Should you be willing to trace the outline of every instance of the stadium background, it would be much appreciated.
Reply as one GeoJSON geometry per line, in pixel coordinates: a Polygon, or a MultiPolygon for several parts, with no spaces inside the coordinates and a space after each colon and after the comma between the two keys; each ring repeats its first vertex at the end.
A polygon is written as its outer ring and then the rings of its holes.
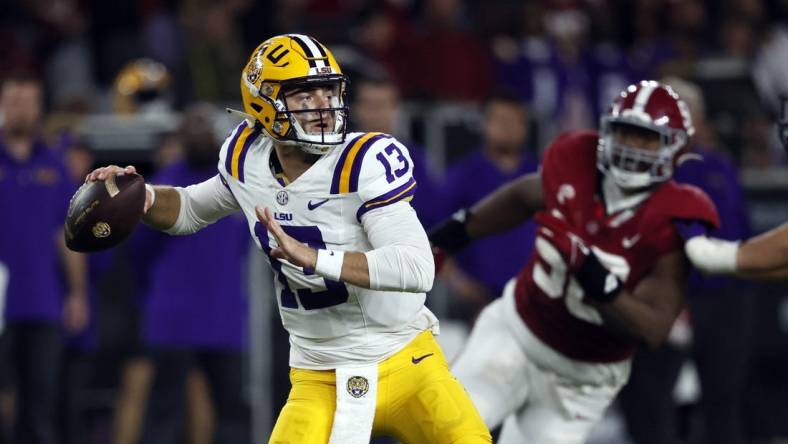
{"type": "MultiPolygon", "coordinates": [[[[786,159],[773,128],[779,94],[788,90],[788,2],[781,0],[600,0],[484,1],[438,0],[156,1],[3,0],[0,4],[0,74],[35,72],[45,84],[46,116],[41,129],[52,148],[67,154],[88,147],[93,164],[134,164],[146,176],[180,156],[174,133],[182,109],[199,100],[216,104],[216,131],[222,136],[234,123],[223,107],[241,108],[237,79],[250,51],[265,38],[283,32],[309,33],[331,48],[350,79],[389,77],[399,87],[403,100],[397,136],[422,147],[440,184],[445,170],[483,145],[483,100],[501,89],[518,94],[529,105],[526,151],[535,158],[551,139],[561,131],[594,127],[615,92],[635,80],[675,76],[696,82],[704,92],[708,119],[719,149],[736,162],[747,195],[746,209],[756,234],[788,219],[786,159]],[[117,82],[125,66],[127,76],[149,77],[149,85],[124,96],[117,82]],[[130,64],[143,58],[158,63],[154,68],[130,64]]],[[[110,442],[122,371],[130,356],[141,356],[139,295],[127,248],[120,248],[102,259],[109,269],[94,278],[100,294],[95,301],[95,346],[79,352],[78,362],[64,361],[62,388],[72,393],[72,402],[61,405],[64,441],[92,443],[110,442]]],[[[748,376],[741,415],[751,442],[774,442],[788,438],[788,300],[784,283],[742,286],[740,291],[752,297],[752,311],[741,312],[752,327],[748,341],[748,376]]],[[[246,392],[251,405],[254,442],[265,442],[273,420],[286,395],[287,338],[279,323],[262,257],[253,252],[248,267],[250,291],[246,392]]],[[[428,302],[443,322],[448,353],[459,346],[480,301],[459,301],[445,283],[439,281],[428,302]]],[[[691,435],[697,384],[688,372],[677,395],[682,433],[691,435]]],[[[599,442],[627,442],[615,410],[598,435],[599,442]]],[[[442,198],[425,196],[440,206],[442,198]]],[[[206,251],[205,261],[219,260],[206,251]]]]}

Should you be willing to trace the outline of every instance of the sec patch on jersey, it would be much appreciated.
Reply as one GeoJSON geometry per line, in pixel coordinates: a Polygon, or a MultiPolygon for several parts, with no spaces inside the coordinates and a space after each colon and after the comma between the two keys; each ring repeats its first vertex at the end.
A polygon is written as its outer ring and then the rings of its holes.
{"type": "Polygon", "coordinates": [[[66,217],[64,230],[66,244],[69,249],[79,252],[92,252],[114,247],[126,239],[133,231],[142,216],[146,193],[143,177],[137,174],[118,174],[101,181],[87,182],[80,187],[71,199],[66,217]]]}

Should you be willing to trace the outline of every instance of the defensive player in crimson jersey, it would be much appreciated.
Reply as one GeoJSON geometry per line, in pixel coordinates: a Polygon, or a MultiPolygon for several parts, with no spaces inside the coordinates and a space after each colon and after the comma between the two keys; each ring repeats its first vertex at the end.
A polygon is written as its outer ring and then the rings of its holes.
{"type": "Polygon", "coordinates": [[[451,253],[477,238],[504,231],[532,217],[539,224],[534,254],[518,276],[511,280],[500,297],[481,312],[465,349],[454,365],[454,372],[465,386],[491,429],[505,420],[500,443],[582,443],[628,378],[632,352],[639,342],[655,346],[664,341],[683,304],[687,263],[676,221],[718,226],[717,212],[708,197],[698,189],[671,181],[673,169],[694,130],[686,106],[670,88],[649,80],[627,87],[614,101],[609,111],[602,119],[600,132],[576,132],[562,135],[547,149],[541,171],[507,183],[472,208],[441,224],[430,236],[433,246],[451,253]]]}

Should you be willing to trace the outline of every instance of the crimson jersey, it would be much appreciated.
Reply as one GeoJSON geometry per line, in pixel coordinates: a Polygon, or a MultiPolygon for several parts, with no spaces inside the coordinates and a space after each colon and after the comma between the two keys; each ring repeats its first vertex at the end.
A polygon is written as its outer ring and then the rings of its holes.
{"type": "MultiPolygon", "coordinates": [[[[622,280],[626,289],[633,290],[663,255],[683,248],[683,241],[674,227],[673,219],[697,220],[712,227],[719,226],[716,210],[710,199],[698,188],[669,181],[662,184],[645,200],[635,207],[607,215],[600,191],[602,176],[596,165],[598,134],[590,131],[569,133],[556,139],[546,152],[541,172],[545,209],[537,218],[537,222],[551,218],[563,219],[573,232],[590,245],[603,263],[622,280]]],[[[613,362],[628,358],[634,349],[633,343],[606,330],[599,312],[583,301],[583,290],[571,275],[562,257],[551,243],[539,235],[530,261],[518,276],[515,294],[517,310],[529,329],[542,341],[569,358],[589,362],[613,362]]]]}

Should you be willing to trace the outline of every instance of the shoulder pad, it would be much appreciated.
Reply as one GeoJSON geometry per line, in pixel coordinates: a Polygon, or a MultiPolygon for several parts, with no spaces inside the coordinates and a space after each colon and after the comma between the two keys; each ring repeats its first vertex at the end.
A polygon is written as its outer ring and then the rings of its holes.
{"type": "MultiPolygon", "coordinates": [[[[408,201],[412,199],[416,190],[416,182],[413,176],[414,164],[407,148],[401,143],[391,136],[379,133],[366,133],[353,142],[347,157],[355,156],[352,166],[346,160],[339,176],[338,192],[356,192],[362,203],[356,214],[358,220],[368,211],[383,207],[401,201],[408,201]]],[[[337,169],[343,163],[339,162],[337,169]]]]}
{"type": "Polygon", "coordinates": [[[596,186],[597,175],[596,156],[598,141],[598,133],[591,131],[578,131],[561,134],[550,144],[545,152],[541,170],[541,176],[543,188],[548,195],[552,196],[562,184],[571,183],[593,193],[596,186]]]}
{"type": "Polygon", "coordinates": [[[578,131],[559,135],[547,148],[544,155],[544,162],[545,168],[560,168],[568,165],[585,164],[584,160],[593,160],[595,165],[596,153],[596,148],[598,144],[598,136],[596,132],[590,131],[578,131]]]}
{"type": "Polygon", "coordinates": [[[357,192],[359,187],[359,180],[364,159],[371,147],[380,141],[386,139],[395,140],[390,136],[384,133],[372,132],[367,133],[355,133],[351,135],[348,142],[343,147],[335,168],[331,186],[330,194],[340,194],[357,192]]]}
{"type": "Polygon", "coordinates": [[[650,200],[653,201],[648,210],[648,219],[666,217],[672,220],[678,219],[701,222],[710,228],[718,229],[720,225],[719,217],[715,205],[704,191],[693,185],[677,183],[671,180],[664,184],[656,190],[650,200]]]}
{"type": "Polygon", "coordinates": [[[261,134],[261,129],[258,125],[250,127],[248,123],[244,120],[232,131],[225,140],[220,151],[220,155],[218,169],[221,175],[227,178],[231,177],[241,182],[244,182],[244,166],[245,158],[250,147],[253,143],[261,134]]]}

